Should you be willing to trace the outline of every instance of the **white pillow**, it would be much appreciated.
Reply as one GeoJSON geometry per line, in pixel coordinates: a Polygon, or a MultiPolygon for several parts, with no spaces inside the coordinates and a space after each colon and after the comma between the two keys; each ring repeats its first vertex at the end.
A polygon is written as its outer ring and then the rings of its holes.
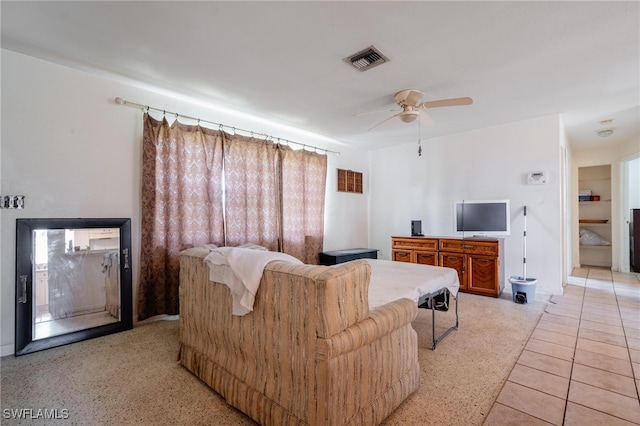
{"type": "Polygon", "coordinates": [[[269,250],[265,247],[251,243],[247,243],[236,247],[243,248],[268,251],[269,250]]]}
{"type": "Polygon", "coordinates": [[[586,229],[580,229],[579,240],[580,245],[601,246],[609,245],[612,244],[601,236],[594,232],[590,230],[586,229]]]}

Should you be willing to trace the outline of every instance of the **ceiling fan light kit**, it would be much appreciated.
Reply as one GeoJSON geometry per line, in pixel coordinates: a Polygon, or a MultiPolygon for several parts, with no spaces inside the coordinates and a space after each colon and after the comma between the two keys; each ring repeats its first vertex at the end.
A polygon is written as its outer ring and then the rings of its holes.
{"type": "Polygon", "coordinates": [[[607,137],[613,134],[615,130],[611,129],[605,129],[597,131],[597,135],[601,137],[607,137]]]}
{"type": "Polygon", "coordinates": [[[412,122],[420,115],[419,111],[417,111],[412,109],[408,109],[403,111],[397,116],[405,123],[409,123],[412,122]]]}

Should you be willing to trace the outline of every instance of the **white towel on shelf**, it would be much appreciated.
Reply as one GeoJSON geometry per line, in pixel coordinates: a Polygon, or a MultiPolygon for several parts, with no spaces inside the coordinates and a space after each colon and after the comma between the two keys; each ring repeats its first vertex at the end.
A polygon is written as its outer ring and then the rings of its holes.
{"type": "Polygon", "coordinates": [[[287,254],[251,248],[233,247],[221,247],[213,250],[204,258],[204,262],[208,264],[210,269],[210,280],[227,285],[230,289],[233,302],[232,314],[240,316],[252,311],[255,298],[264,269],[269,262],[276,261],[286,261],[298,264],[303,264],[300,260],[287,254]]]}

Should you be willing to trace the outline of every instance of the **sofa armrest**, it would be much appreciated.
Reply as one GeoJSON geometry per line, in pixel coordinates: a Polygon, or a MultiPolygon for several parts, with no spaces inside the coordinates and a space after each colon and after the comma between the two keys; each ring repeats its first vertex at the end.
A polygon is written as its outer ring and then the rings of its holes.
{"type": "Polygon", "coordinates": [[[328,360],[336,357],[342,354],[348,353],[366,345],[410,323],[416,318],[418,310],[416,303],[409,299],[399,299],[372,310],[369,317],[328,338],[318,338],[317,353],[317,359],[324,360],[328,360]]]}
{"type": "Polygon", "coordinates": [[[368,302],[368,297],[371,269],[369,263],[365,260],[360,259],[324,268],[322,273],[315,277],[317,292],[316,310],[318,320],[317,337],[322,338],[329,338],[368,318],[370,314],[368,302]]]}

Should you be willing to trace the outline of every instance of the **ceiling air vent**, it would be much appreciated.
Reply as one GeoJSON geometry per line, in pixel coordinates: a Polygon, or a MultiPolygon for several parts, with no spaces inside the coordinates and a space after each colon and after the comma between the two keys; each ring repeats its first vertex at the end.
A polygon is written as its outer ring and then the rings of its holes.
{"type": "Polygon", "coordinates": [[[378,50],[373,46],[371,46],[353,55],[344,59],[345,61],[349,63],[353,66],[360,71],[364,71],[384,63],[388,61],[388,58],[386,57],[378,50]]]}

